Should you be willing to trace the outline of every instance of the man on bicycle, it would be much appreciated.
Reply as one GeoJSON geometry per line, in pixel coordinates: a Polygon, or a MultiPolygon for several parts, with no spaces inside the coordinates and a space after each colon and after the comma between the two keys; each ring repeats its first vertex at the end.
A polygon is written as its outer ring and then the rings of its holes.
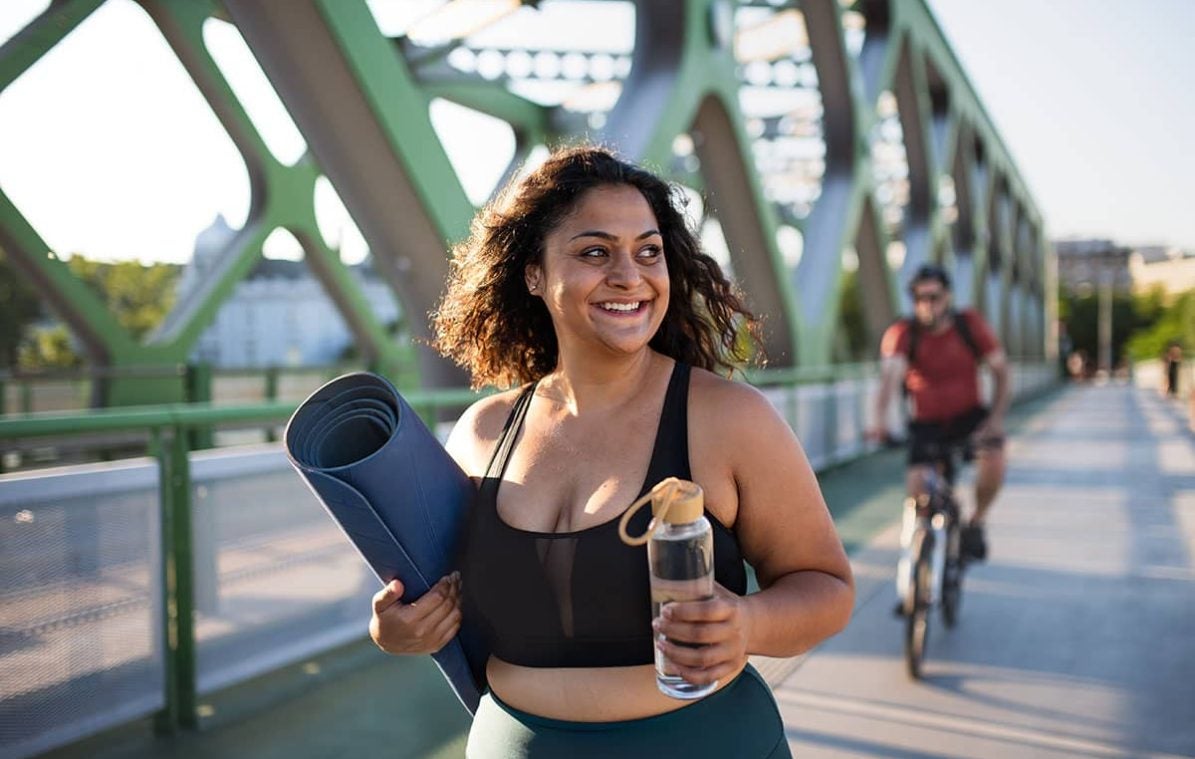
{"type": "Polygon", "coordinates": [[[979,314],[972,310],[953,311],[950,277],[941,266],[926,264],[917,269],[908,286],[914,306],[914,317],[899,320],[887,329],[881,341],[881,383],[875,406],[875,426],[868,434],[873,439],[885,438],[888,409],[896,388],[903,385],[909,401],[907,493],[914,498],[925,493],[926,470],[933,462],[936,448],[971,443],[976,456],[976,510],[961,533],[963,553],[976,560],[987,558],[984,521],[1003,480],[1005,469],[1004,444],[1004,418],[1010,399],[1010,383],[1006,357],[997,338],[979,314]],[[980,404],[978,369],[985,366],[991,373],[994,387],[991,408],[980,404]]]}

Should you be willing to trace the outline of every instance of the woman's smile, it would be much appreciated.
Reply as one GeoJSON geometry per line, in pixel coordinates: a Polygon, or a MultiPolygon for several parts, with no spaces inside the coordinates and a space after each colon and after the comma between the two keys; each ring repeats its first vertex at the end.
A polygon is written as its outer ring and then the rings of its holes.
{"type": "Polygon", "coordinates": [[[649,301],[637,300],[635,301],[608,301],[597,303],[598,308],[607,313],[616,316],[637,316],[646,311],[649,301]]]}

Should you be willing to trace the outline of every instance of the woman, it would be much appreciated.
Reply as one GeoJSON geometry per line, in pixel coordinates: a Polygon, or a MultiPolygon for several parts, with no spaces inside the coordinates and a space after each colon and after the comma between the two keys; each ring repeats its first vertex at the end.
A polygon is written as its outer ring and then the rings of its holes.
{"type": "MultiPolygon", "coordinates": [[[[595,147],[561,149],[479,214],[469,239],[455,251],[448,291],[435,320],[438,349],[471,371],[475,385],[522,386],[475,402],[458,421],[446,447],[481,487],[470,523],[464,567],[412,605],[398,603],[402,588],[394,582],[375,597],[371,633],[381,649],[395,653],[434,652],[455,634],[464,613],[488,633],[493,652],[486,670],[489,689],[474,719],[466,753],[471,757],[544,756],[789,756],[782,723],[768,687],[748,663],[748,654],[792,657],[845,627],[854,600],[850,568],[807,460],[790,428],[757,390],[714,374],[740,359],[738,333],[754,323],[714,261],[704,254],[679,209],[680,195],[660,179],[595,147]],[[620,542],[616,525],[625,508],[667,475],[695,481],[705,490],[706,515],[714,526],[717,594],[710,600],[670,604],[652,621],[645,553],[620,542]],[[718,690],[696,702],[673,699],[658,691],[653,666],[653,627],[662,651],[691,683],[718,683],[718,690]],[[753,565],[761,591],[747,596],[743,559],[753,565]]],[[[644,508],[632,522],[632,535],[645,531],[650,514],[644,508]]]]}

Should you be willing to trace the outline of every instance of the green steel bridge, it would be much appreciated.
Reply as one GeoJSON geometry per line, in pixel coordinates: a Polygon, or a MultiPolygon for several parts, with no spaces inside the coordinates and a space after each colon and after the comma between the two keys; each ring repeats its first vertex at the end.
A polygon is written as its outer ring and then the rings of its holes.
{"type": "MultiPolygon", "coordinates": [[[[77,281],[8,195],[0,190],[0,246],[79,339],[92,366],[112,369],[185,366],[203,330],[258,260],[266,237],[281,227],[301,243],[307,264],[336,304],[371,368],[396,377],[412,359],[387,335],[337,254],[317,230],[313,200],[317,179],[330,179],[368,243],[376,267],[408,314],[427,314],[443,289],[449,245],[463,237],[474,210],[432,123],[428,104],[441,98],[508,122],[515,141],[511,173],[540,147],[580,136],[602,141],[705,195],[707,203],[698,224],[717,223],[726,241],[729,267],[769,326],[765,345],[773,367],[819,366],[834,363],[844,271],[856,269],[865,326],[872,343],[901,310],[903,274],[929,259],[945,263],[958,273],[958,302],[985,312],[1014,358],[1044,359],[1049,351],[1051,259],[1043,219],[1014,162],[927,8],[918,0],[747,2],[700,0],[635,3],[629,50],[611,55],[609,41],[594,39],[595,51],[554,51],[547,40],[525,49],[472,48],[448,29],[418,45],[409,36],[387,38],[366,2],[146,1],[140,3],[227,132],[247,167],[251,190],[249,219],[221,252],[206,280],[142,343],[121,328],[96,294],[77,281]],[[248,44],[309,147],[292,166],[275,157],[205,43],[205,28],[232,23],[248,44]]],[[[0,49],[0,94],[104,5],[100,0],[57,1],[0,49]]],[[[142,377],[110,372],[97,399],[104,406],[188,400],[185,376],[142,377]]],[[[459,386],[463,377],[442,360],[421,351],[417,366],[423,387],[459,386]]],[[[568,24],[571,3],[545,1],[522,10],[568,24]]],[[[411,325],[415,337],[426,336],[426,324],[417,318],[411,325]]]]}
{"type": "MultiPolygon", "coordinates": [[[[602,141],[692,191],[695,221],[765,322],[769,368],[746,376],[767,389],[823,469],[870,451],[862,438],[875,371],[848,347],[848,302],[857,303],[864,345],[875,346],[883,329],[909,305],[901,284],[920,263],[938,261],[955,272],[956,302],[985,314],[1014,359],[1019,392],[1027,396],[1053,382],[1054,261],[1042,217],[1014,161],[923,0],[708,0],[423,2],[416,21],[398,34],[384,22],[385,2],[340,0],[56,0],[0,48],[0,95],[109,3],[134,7],[166,42],[243,159],[251,194],[247,219],[219,250],[203,278],[144,340],[132,337],[93,290],[77,278],[0,183],[0,251],[67,326],[86,356],[90,406],[65,413],[29,413],[31,392],[39,378],[10,373],[0,377],[0,447],[113,433],[139,435],[153,458],[132,476],[149,495],[143,516],[157,536],[144,547],[145,565],[114,578],[86,560],[75,570],[114,594],[109,605],[45,615],[35,607],[4,626],[36,634],[109,618],[126,603],[114,587],[135,584],[146,597],[155,698],[93,723],[104,726],[153,713],[162,731],[197,725],[201,694],[247,679],[235,667],[204,682],[203,639],[219,626],[194,622],[212,609],[228,562],[249,561],[250,550],[229,554],[197,546],[223,528],[198,516],[224,472],[252,466],[212,451],[212,430],[227,425],[278,427],[295,403],[277,395],[277,369],[262,367],[265,403],[222,405],[217,370],[193,359],[200,337],[262,258],[265,241],[279,229],[294,235],[307,265],[342,315],[367,368],[393,378],[431,420],[471,399],[461,372],[423,347],[427,322],[408,318],[410,334],[394,340],[317,221],[315,196],[320,183],[331,182],[369,247],[372,266],[409,316],[426,314],[434,308],[448,270],[447,250],[465,235],[475,209],[431,112],[444,101],[499,119],[514,137],[505,179],[553,145],[581,138],[602,141]],[[293,163],[278,158],[211,49],[211,29],[236,31],[307,144],[293,163]],[[609,40],[599,23],[585,43],[554,47],[551,29],[593,18],[625,22],[609,40]],[[539,34],[485,35],[522,22],[539,25],[539,34]]],[[[45,497],[82,498],[65,473],[34,484],[29,473],[0,476],[0,543],[6,568],[31,584],[0,582],[0,598],[28,600],[45,570],[16,564],[17,526],[32,524],[45,497]]],[[[80,738],[94,726],[61,731],[52,719],[18,735],[0,730],[0,756],[18,756],[80,738]]],[[[59,689],[97,676],[68,674],[38,692],[0,692],[0,723],[18,708],[49,708],[59,689]]],[[[332,550],[318,537],[294,534],[298,552],[332,550]]],[[[20,634],[12,647],[0,635],[0,658],[22,654],[20,634]]],[[[108,517],[94,509],[85,524],[96,532],[108,517]]],[[[270,657],[255,673],[289,662],[270,657]]],[[[237,578],[268,571],[245,565],[237,578]]]]}

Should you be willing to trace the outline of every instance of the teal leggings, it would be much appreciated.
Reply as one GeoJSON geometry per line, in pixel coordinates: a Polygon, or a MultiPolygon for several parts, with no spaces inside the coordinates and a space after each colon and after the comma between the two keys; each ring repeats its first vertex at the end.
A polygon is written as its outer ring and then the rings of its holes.
{"type": "Polygon", "coordinates": [[[487,692],[482,698],[468,737],[466,759],[538,759],[542,757],[573,759],[631,759],[681,756],[690,759],[733,757],[745,759],[782,759],[791,757],[780,716],[769,686],[750,664],[733,682],[714,694],[681,709],[651,717],[615,722],[572,722],[546,718],[523,712],[500,701],[494,694],[487,692]]]}

